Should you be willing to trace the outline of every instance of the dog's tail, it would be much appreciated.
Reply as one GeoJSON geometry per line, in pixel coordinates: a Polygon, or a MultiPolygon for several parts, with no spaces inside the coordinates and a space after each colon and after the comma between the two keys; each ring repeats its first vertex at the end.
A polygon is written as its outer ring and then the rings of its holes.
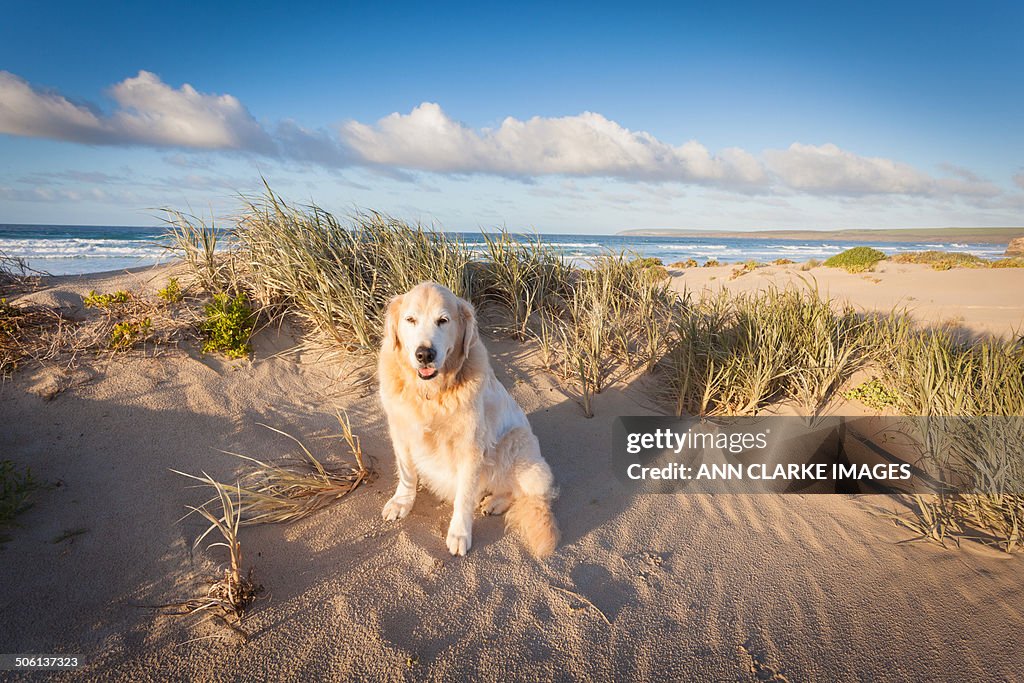
{"type": "Polygon", "coordinates": [[[506,513],[506,529],[513,529],[519,534],[533,554],[539,558],[547,557],[554,551],[559,539],[559,532],[551,508],[551,502],[558,496],[551,469],[541,456],[537,438],[528,427],[518,427],[510,430],[501,440],[496,449],[499,459],[511,463],[511,477],[514,481],[511,492],[513,501],[506,513]]]}
{"type": "Polygon", "coordinates": [[[537,558],[543,558],[552,554],[559,540],[559,532],[551,508],[551,495],[526,495],[515,499],[506,514],[506,528],[514,528],[537,558]]]}

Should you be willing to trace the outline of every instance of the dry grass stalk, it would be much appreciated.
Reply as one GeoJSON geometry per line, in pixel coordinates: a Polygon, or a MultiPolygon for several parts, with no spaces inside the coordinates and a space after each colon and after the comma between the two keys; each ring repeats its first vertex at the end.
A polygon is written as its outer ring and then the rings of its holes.
{"type": "MultiPolygon", "coordinates": [[[[354,435],[347,416],[337,415],[342,431],[341,437],[347,445],[356,464],[334,469],[325,467],[296,437],[267,425],[262,426],[290,439],[298,445],[302,455],[297,461],[287,464],[272,464],[238,453],[224,452],[256,466],[241,476],[238,484],[233,487],[237,494],[241,526],[271,523],[289,523],[305,517],[337,501],[371,478],[373,472],[366,464],[358,436],[354,435]]],[[[172,470],[207,485],[225,486],[212,481],[207,475],[198,476],[172,470]]]]}
{"type": "Polygon", "coordinates": [[[96,312],[85,320],[70,320],[57,308],[0,299],[0,376],[7,376],[27,360],[40,364],[56,364],[67,369],[75,367],[82,358],[123,352],[143,345],[151,349],[173,345],[194,336],[193,322],[198,314],[184,305],[170,306],[152,301],[134,294],[125,293],[115,301],[104,301],[104,306],[87,308],[96,312]]]}
{"type": "Polygon", "coordinates": [[[207,503],[197,507],[188,505],[189,514],[198,513],[212,524],[195,542],[193,546],[197,546],[215,529],[223,540],[209,544],[206,548],[221,547],[228,549],[229,562],[222,576],[211,580],[205,595],[180,602],[157,606],[167,615],[182,616],[198,613],[206,613],[212,619],[231,629],[234,634],[245,640],[249,636],[241,627],[242,620],[263,588],[253,581],[253,569],[243,575],[242,567],[243,557],[238,533],[242,516],[241,492],[238,487],[226,486],[217,482],[204,473],[203,478],[195,477],[215,488],[221,508],[219,516],[207,509],[207,503]],[[232,501],[231,496],[233,490],[237,500],[232,501]]]}
{"type": "Polygon", "coordinates": [[[9,376],[24,360],[32,360],[41,363],[57,358],[69,344],[75,324],[63,317],[59,311],[50,307],[9,303],[4,299],[0,299],[0,377],[9,376]]]}
{"type": "Polygon", "coordinates": [[[23,258],[11,256],[0,249],[0,297],[33,290],[39,286],[40,277],[47,275],[47,273],[31,268],[23,258]]]}

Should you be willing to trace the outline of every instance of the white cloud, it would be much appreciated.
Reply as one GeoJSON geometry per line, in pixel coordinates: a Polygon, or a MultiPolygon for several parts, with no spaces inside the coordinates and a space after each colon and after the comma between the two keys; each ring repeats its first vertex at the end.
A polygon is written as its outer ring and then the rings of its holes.
{"type": "Polygon", "coordinates": [[[907,164],[880,157],[865,157],[840,148],[834,144],[812,145],[794,143],[786,150],[765,150],[763,155],[768,166],[786,186],[799,191],[815,194],[856,195],[874,194],[931,196],[946,195],[995,196],[1001,190],[965,169],[945,165],[957,177],[937,179],[907,164]]]}
{"type": "MultiPolygon", "coordinates": [[[[112,86],[108,92],[116,107],[108,114],[93,106],[75,103],[58,93],[41,90],[10,72],[0,71],[0,133],[106,145],[141,145],[192,150],[188,158],[179,152],[167,158],[170,163],[185,167],[203,166],[190,162],[196,150],[229,150],[253,153],[331,169],[362,166],[389,177],[411,179],[411,170],[458,176],[484,174],[531,180],[547,176],[612,179],[710,186],[727,191],[850,197],[911,197],[984,199],[1002,195],[1001,189],[967,169],[943,163],[944,177],[935,177],[908,164],[881,157],[865,157],[831,144],[814,145],[795,143],[784,149],[770,149],[757,156],[735,146],[714,153],[694,139],[675,146],[643,131],[633,131],[595,112],[561,117],[506,118],[495,128],[474,129],[451,118],[438,104],[424,102],[407,114],[393,113],[372,124],[348,120],[335,131],[308,128],[288,119],[265,129],[234,95],[203,94],[187,83],[175,88],[145,70],[112,86]]],[[[1024,189],[1023,172],[1013,178],[1024,189]]]]}
{"type": "Polygon", "coordinates": [[[135,144],[165,147],[247,150],[268,153],[274,150],[274,142],[243,105],[234,96],[202,94],[186,83],[176,90],[165,84],[154,74],[144,71],[113,86],[109,92],[119,108],[110,115],[104,115],[87,106],[73,103],[58,93],[40,91],[13,74],[0,70],[0,132],[14,135],[48,138],[90,144],[128,145],[135,144]]]}
{"type": "Polygon", "coordinates": [[[0,71],[0,132],[14,135],[57,139],[91,143],[100,142],[105,135],[101,119],[87,107],[73,104],[59,94],[34,90],[27,82],[6,71],[0,71]]]}
{"type": "Polygon", "coordinates": [[[646,133],[631,131],[597,113],[586,112],[580,115],[555,118],[535,117],[525,121],[508,117],[495,129],[474,130],[450,118],[436,103],[423,103],[406,115],[394,113],[371,125],[350,121],[341,126],[341,137],[364,161],[378,165],[445,173],[480,173],[526,177],[543,175],[602,176],[633,180],[672,181],[753,186],[763,184],[767,177],[760,163],[750,153],[732,147],[716,156],[695,140],[674,147],[646,133]]]}
{"type": "Polygon", "coordinates": [[[187,83],[176,89],[165,84],[154,74],[141,70],[136,77],[127,79],[111,87],[111,95],[120,107],[109,122],[113,130],[131,140],[156,145],[191,147],[206,149],[239,149],[269,152],[274,148],[270,137],[237,98],[230,95],[201,94],[187,83]]]}
{"type": "Polygon", "coordinates": [[[850,194],[894,193],[901,194],[920,194],[926,192],[930,184],[927,176],[908,165],[877,157],[863,157],[844,150],[831,143],[819,146],[794,143],[787,150],[766,150],[764,156],[769,166],[790,188],[811,192],[850,194]]]}

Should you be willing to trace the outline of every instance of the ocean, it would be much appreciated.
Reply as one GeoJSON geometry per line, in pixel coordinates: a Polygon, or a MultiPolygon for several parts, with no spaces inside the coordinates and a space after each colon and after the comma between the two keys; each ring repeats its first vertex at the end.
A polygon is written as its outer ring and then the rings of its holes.
{"type": "MultiPolygon", "coordinates": [[[[646,257],[658,257],[668,264],[693,258],[702,263],[711,258],[725,263],[752,259],[764,262],[786,257],[797,262],[813,259],[823,259],[853,246],[873,246],[890,255],[910,251],[936,250],[968,252],[986,258],[999,258],[1006,245],[990,244],[919,242],[881,242],[876,244],[835,240],[791,240],[744,238],[643,237],[639,236],[569,234],[542,234],[541,239],[561,250],[566,257],[575,261],[582,261],[608,251],[631,251],[646,257]]],[[[25,258],[30,267],[55,275],[80,274],[127,269],[153,265],[173,258],[166,248],[169,244],[162,227],[0,225],[0,250],[10,256],[25,258]]],[[[480,233],[456,233],[472,248],[483,249],[483,241],[480,233]]]]}

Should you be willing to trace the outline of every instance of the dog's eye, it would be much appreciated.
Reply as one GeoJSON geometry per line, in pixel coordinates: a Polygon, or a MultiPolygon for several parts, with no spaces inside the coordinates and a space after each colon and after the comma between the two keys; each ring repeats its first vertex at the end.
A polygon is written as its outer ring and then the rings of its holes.
{"type": "Polygon", "coordinates": [[[449,319],[446,317],[442,317],[437,320],[437,326],[441,326],[449,322],[449,319]]]}
{"type": "Polygon", "coordinates": [[[416,324],[416,318],[412,316],[408,316],[405,320],[409,323],[412,324],[416,324]]]}

